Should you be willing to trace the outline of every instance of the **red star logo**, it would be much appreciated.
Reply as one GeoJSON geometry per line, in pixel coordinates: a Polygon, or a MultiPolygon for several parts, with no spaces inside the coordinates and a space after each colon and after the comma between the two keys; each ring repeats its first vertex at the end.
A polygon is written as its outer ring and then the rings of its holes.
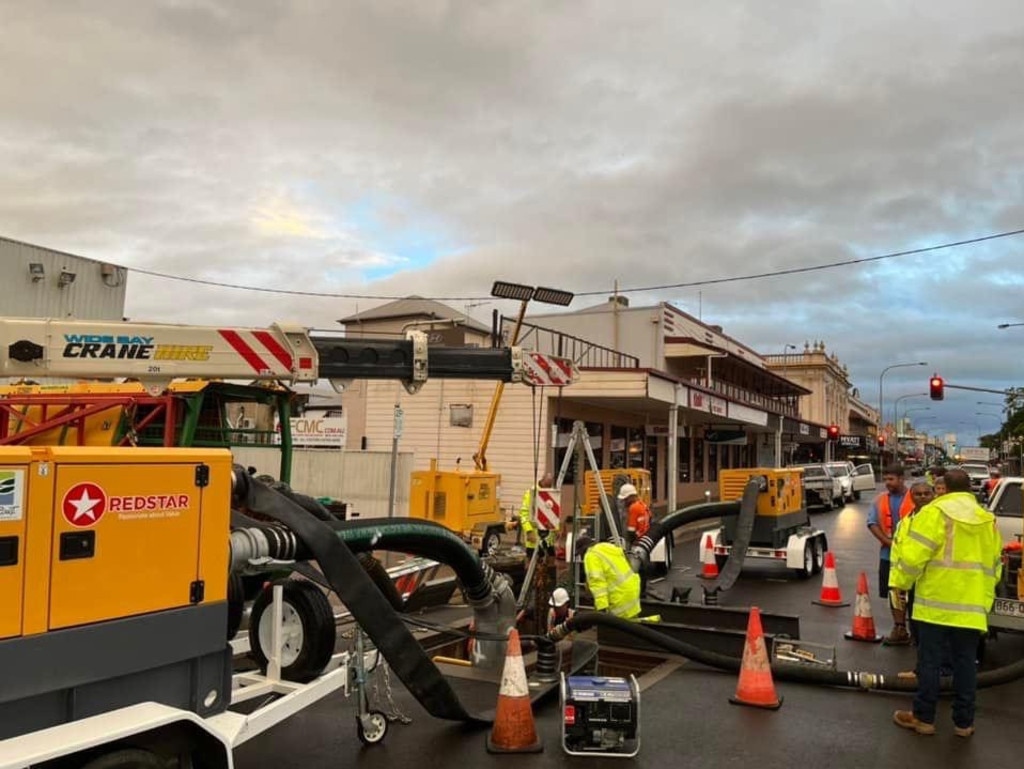
{"type": "Polygon", "coordinates": [[[65,518],[71,525],[78,527],[88,527],[94,525],[102,518],[107,506],[107,497],[104,491],[95,483],[83,482],[74,485],[65,493],[62,504],[62,511],[65,518]]]}

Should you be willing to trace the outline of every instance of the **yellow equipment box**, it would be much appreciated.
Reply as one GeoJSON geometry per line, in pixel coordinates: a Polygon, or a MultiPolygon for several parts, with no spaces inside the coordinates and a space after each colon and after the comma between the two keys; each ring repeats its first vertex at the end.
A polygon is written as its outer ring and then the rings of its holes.
{"type": "Polygon", "coordinates": [[[490,532],[496,532],[498,537],[505,528],[504,517],[501,511],[499,495],[501,476],[495,473],[474,470],[466,472],[432,470],[416,471],[411,474],[410,499],[410,517],[431,521],[445,526],[476,545],[486,552],[488,548],[486,541],[490,532]]]}
{"type": "Polygon", "coordinates": [[[721,501],[737,501],[742,498],[744,489],[750,478],[761,477],[765,479],[766,486],[758,496],[756,512],[757,516],[778,517],[800,512],[802,507],[802,470],[792,468],[741,468],[719,470],[719,493],[721,501]]]}
{"type": "Polygon", "coordinates": [[[0,449],[0,639],[33,635],[206,603],[226,601],[229,551],[231,452],[218,450],[75,447],[4,447],[0,449]]]}
{"type": "Polygon", "coordinates": [[[637,489],[639,498],[647,505],[651,506],[652,490],[650,472],[642,468],[601,469],[597,474],[589,470],[584,473],[584,499],[582,507],[582,514],[590,517],[600,511],[600,495],[599,488],[603,487],[613,512],[617,510],[617,494],[620,487],[626,483],[634,485],[637,489]]]}

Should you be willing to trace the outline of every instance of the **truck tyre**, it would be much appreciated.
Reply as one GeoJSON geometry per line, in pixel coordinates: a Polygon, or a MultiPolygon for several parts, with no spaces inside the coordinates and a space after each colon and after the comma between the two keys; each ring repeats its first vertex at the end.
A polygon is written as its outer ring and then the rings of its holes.
{"type": "Polygon", "coordinates": [[[280,584],[283,588],[283,611],[281,675],[286,680],[303,683],[313,680],[323,672],[333,655],[336,639],[336,625],[332,607],[321,589],[310,582],[283,578],[266,587],[254,601],[249,626],[249,637],[252,655],[263,672],[267,670],[272,639],[273,605],[273,585],[280,584]]]}
{"type": "Polygon", "coordinates": [[[861,493],[858,489],[853,492],[853,500],[856,501],[860,501],[861,497],[861,493]]]}
{"type": "Polygon", "coordinates": [[[149,751],[133,748],[124,748],[96,757],[85,765],[82,769],[167,769],[169,761],[149,751]]]}

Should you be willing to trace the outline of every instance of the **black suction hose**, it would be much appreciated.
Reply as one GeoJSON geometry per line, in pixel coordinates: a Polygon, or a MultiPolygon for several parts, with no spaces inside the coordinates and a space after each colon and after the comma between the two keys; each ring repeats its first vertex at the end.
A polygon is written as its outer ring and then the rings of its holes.
{"type": "MultiPolygon", "coordinates": [[[[267,551],[275,559],[288,561],[293,560],[306,560],[309,558],[297,558],[296,553],[300,550],[306,550],[292,532],[281,524],[257,520],[237,510],[232,510],[231,525],[233,530],[238,531],[259,530],[267,540],[267,551]]],[[[368,551],[358,552],[356,557],[374,583],[395,610],[401,612],[404,608],[404,600],[398,590],[383,564],[368,551]]]]}
{"type": "Polygon", "coordinates": [[[659,541],[680,527],[697,521],[740,515],[741,503],[737,501],[703,503],[686,507],[671,513],[652,524],[648,532],[633,545],[633,552],[639,550],[643,551],[645,560],[659,541]]]}
{"type": "MultiPolygon", "coordinates": [[[[600,612],[581,612],[551,632],[548,637],[556,642],[572,631],[580,631],[599,626],[614,628],[671,652],[708,666],[730,671],[739,671],[742,659],[710,651],[670,637],[658,631],[655,626],[624,619],[600,612]]],[[[835,687],[911,693],[917,689],[916,680],[890,675],[852,671],[840,671],[775,660],[771,665],[772,674],[777,680],[835,687]]],[[[1024,677],[1024,659],[997,669],[978,673],[976,686],[983,688],[1005,684],[1024,677]]],[[[952,691],[952,680],[946,677],[942,681],[942,691],[952,691]]]]}

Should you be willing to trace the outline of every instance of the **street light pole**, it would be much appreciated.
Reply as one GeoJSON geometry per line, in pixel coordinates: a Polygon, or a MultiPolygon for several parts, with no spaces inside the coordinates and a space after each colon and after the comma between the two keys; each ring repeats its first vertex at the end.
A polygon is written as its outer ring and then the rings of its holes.
{"type": "Polygon", "coordinates": [[[883,369],[879,377],[879,407],[878,414],[880,423],[878,427],[880,433],[884,427],[884,409],[883,386],[883,380],[886,373],[893,368],[913,366],[927,366],[928,362],[910,362],[906,363],[891,364],[883,369]]]}
{"type": "Polygon", "coordinates": [[[926,397],[929,393],[917,393],[913,394],[910,394],[897,397],[894,402],[894,426],[898,426],[899,421],[898,412],[898,408],[899,402],[907,398],[922,397],[926,397]]]}

